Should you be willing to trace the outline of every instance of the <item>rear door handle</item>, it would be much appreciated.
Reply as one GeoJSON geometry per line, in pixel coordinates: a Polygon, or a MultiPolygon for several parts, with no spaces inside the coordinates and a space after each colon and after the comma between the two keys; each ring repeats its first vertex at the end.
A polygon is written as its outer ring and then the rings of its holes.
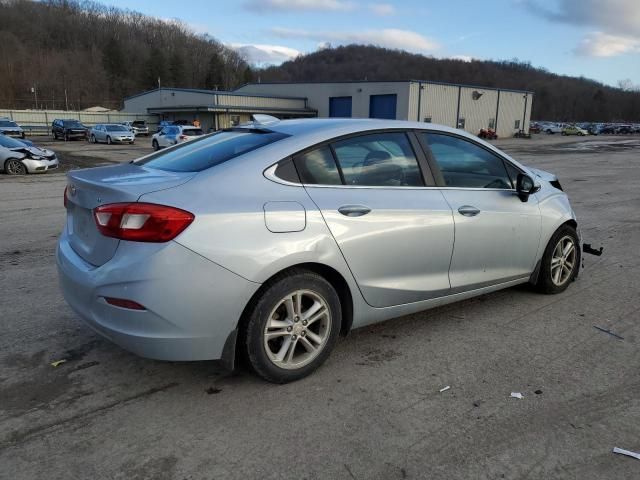
{"type": "Polygon", "coordinates": [[[338,208],[338,211],[342,214],[349,217],[357,217],[362,216],[367,214],[372,210],[368,207],[363,205],[345,205],[338,208]]]}
{"type": "Polygon", "coordinates": [[[478,215],[481,211],[477,208],[472,206],[466,205],[465,205],[458,208],[458,211],[461,215],[471,217],[478,215]]]}

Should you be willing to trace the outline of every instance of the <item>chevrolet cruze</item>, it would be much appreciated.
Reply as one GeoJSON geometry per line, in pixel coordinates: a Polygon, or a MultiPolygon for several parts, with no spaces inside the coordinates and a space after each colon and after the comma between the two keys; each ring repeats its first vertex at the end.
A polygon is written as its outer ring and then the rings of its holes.
{"type": "Polygon", "coordinates": [[[345,119],[278,120],[262,116],[249,124],[215,133],[147,156],[125,165],[70,171],[64,196],[67,216],[56,254],[62,290],[68,303],[89,326],[122,347],[144,357],[166,360],[220,359],[231,368],[239,355],[245,355],[255,372],[271,382],[287,382],[306,376],[326,360],[340,335],[362,326],[527,282],[545,293],[564,291],[578,273],[580,256],[577,220],[556,176],[522,165],[493,146],[459,130],[430,124],[394,121],[345,119]]]}

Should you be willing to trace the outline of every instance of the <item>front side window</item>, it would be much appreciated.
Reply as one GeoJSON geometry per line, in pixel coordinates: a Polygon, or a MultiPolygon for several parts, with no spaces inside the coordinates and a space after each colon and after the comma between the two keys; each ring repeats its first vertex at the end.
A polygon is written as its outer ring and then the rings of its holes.
{"type": "Polygon", "coordinates": [[[336,155],[336,159],[342,171],[346,185],[377,186],[425,186],[418,163],[410,143],[405,133],[401,132],[382,132],[354,137],[336,142],[332,145],[336,155]]]}
{"type": "Polygon", "coordinates": [[[18,127],[18,126],[15,122],[11,121],[4,120],[0,120],[0,127],[18,127]]]}
{"type": "Polygon", "coordinates": [[[428,145],[445,181],[446,186],[462,188],[478,188],[513,189],[512,183],[504,164],[500,157],[469,141],[454,136],[425,132],[421,134],[428,145]]]}
{"type": "Polygon", "coordinates": [[[182,143],[168,150],[162,151],[136,162],[135,164],[163,170],[182,172],[198,172],[214,166],[287,137],[289,136],[282,133],[270,131],[266,132],[262,131],[258,132],[245,129],[224,131],[187,142],[182,143]]]}

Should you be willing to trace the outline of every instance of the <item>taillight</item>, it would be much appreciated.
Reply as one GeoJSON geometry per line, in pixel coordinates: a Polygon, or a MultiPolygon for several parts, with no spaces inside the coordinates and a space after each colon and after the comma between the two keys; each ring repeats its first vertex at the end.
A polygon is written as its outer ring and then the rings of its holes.
{"type": "Polygon", "coordinates": [[[134,310],[147,310],[144,306],[134,301],[126,299],[110,297],[104,297],[104,299],[108,304],[122,308],[134,310]]]}
{"type": "Polygon", "coordinates": [[[103,235],[123,240],[146,242],[165,242],[173,239],[188,227],[194,219],[194,215],[186,211],[172,207],[162,205],[146,203],[116,203],[96,207],[93,212],[97,227],[103,235]]]}

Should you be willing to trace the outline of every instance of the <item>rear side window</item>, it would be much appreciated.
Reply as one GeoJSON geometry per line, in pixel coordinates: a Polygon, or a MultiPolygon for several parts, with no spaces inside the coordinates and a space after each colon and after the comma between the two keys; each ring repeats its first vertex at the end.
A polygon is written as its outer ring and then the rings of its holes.
{"type": "Polygon", "coordinates": [[[428,144],[434,158],[440,169],[445,182],[446,186],[462,188],[482,188],[509,189],[513,188],[509,175],[501,158],[485,149],[469,141],[453,136],[426,132],[421,134],[428,144]]]}
{"type": "Polygon", "coordinates": [[[298,155],[294,160],[295,165],[302,183],[309,184],[336,185],[341,185],[342,181],[333,154],[328,146],[324,146],[298,155]]]}
{"type": "Polygon", "coordinates": [[[338,163],[341,167],[346,185],[377,186],[424,186],[420,169],[416,158],[406,134],[401,132],[384,132],[353,137],[334,143],[333,146],[338,163]]]}
{"type": "Polygon", "coordinates": [[[204,170],[287,137],[288,135],[276,132],[254,131],[245,129],[243,130],[223,131],[184,143],[167,150],[159,152],[134,163],[163,170],[183,172],[195,172],[204,170]]]}

